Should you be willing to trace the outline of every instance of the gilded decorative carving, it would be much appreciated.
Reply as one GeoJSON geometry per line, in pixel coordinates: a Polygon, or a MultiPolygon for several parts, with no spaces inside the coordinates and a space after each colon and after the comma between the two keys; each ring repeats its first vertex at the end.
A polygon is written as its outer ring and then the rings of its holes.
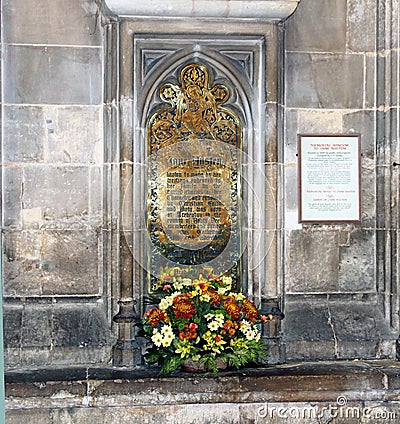
{"type": "Polygon", "coordinates": [[[171,106],[158,109],[148,121],[148,145],[149,153],[148,232],[152,247],[149,259],[151,290],[157,290],[157,278],[169,267],[183,267],[211,266],[219,274],[229,271],[233,276],[234,282],[238,284],[240,247],[238,184],[241,138],[242,130],[238,116],[223,105],[231,98],[230,90],[223,84],[216,84],[210,87],[209,73],[205,65],[193,63],[184,67],[180,73],[180,85],[169,83],[163,85],[159,91],[160,98],[171,106]]]}

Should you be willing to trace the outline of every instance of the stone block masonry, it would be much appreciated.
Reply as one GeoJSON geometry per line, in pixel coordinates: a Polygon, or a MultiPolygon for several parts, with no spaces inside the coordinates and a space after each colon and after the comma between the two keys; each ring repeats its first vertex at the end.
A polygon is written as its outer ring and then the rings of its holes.
{"type": "Polygon", "coordinates": [[[111,337],[102,267],[103,249],[103,169],[104,165],[102,72],[103,49],[98,7],[94,1],[81,0],[63,1],[36,0],[29,2],[14,0],[3,0],[2,7],[3,37],[2,41],[3,117],[3,257],[3,275],[5,346],[5,365],[104,362],[109,356],[111,337]]]}

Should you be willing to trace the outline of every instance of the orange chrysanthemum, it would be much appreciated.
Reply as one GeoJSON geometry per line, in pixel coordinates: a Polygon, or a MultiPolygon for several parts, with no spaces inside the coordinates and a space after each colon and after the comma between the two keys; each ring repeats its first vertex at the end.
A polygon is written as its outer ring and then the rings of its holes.
{"type": "Polygon", "coordinates": [[[165,319],[165,315],[163,311],[158,307],[154,309],[153,309],[148,312],[148,322],[151,326],[155,327],[160,321],[165,319]]]}
{"type": "Polygon", "coordinates": [[[231,300],[226,302],[225,301],[224,307],[225,311],[234,319],[238,319],[240,316],[241,311],[240,307],[235,301],[231,300]]]}
{"type": "Polygon", "coordinates": [[[218,305],[218,307],[221,303],[221,298],[217,291],[213,290],[209,290],[205,293],[210,296],[210,301],[211,305],[218,305]]]}
{"type": "Polygon", "coordinates": [[[182,299],[181,301],[174,304],[172,308],[177,319],[178,318],[192,318],[192,317],[195,313],[195,307],[194,303],[188,300],[184,300],[182,299]]]}
{"type": "Polygon", "coordinates": [[[250,320],[254,320],[258,318],[258,311],[256,307],[252,301],[248,299],[245,299],[242,304],[242,310],[247,316],[250,320]]]}

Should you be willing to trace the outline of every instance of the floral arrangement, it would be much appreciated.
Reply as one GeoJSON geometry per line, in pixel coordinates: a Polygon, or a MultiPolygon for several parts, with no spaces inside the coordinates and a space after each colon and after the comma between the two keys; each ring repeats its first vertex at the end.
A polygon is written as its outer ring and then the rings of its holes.
{"type": "Polygon", "coordinates": [[[200,270],[195,277],[193,270],[183,270],[177,267],[170,269],[166,268],[160,279],[163,295],[158,298],[153,298],[153,303],[158,305],[150,309],[144,314],[141,324],[142,329],[139,334],[147,339],[150,345],[144,357],[149,364],[156,363],[161,366],[161,373],[169,373],[181,366],[185,361],[190,360],[203,366],[205,370],[218,372],[218,364],[222,362],[227,366],[239,368],[249,363],[256,363],[266,357],[266,349],[261,339],[259,324],[272,319],[272,315],[261,315],[253,302],[241,293],[232,292],[232,278],[227,275],[217,277],[213,275],[211,269],[200,270]]]}

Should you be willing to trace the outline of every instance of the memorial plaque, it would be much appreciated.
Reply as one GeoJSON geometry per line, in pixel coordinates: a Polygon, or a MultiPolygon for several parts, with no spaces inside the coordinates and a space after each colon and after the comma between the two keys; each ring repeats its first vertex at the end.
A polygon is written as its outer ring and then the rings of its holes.
{"type": "Polygon", "coordinates": [[[299,202],[299,221],[303,223],[359,222],[361,218],[360,167],[360,135],[334,135],[330,136],[318,135],[299,135],[299,202]]]}
{"type": "Polygon", "coordinates": [[[230,91],[223,83],[209,87],[209,72],[203,64],[189,64],[180,71],[180,86],[168,83],[160,88],[160,98],[171,105],[156,111],[150,118],[148,124],[148,215],[147,224],[151,250],[149,254],[149,273],[150,291],[158,291],[158,279],[170,271],[175,274],[178,269],[198,269],[200,273],[205,266],[216,275],[221,275],[229,271],[237,288],[239,281],[240,235],[240,205],[238,200],[241,135],[241,127],[239,119],[234,112],[221,106],[230,98],[230,91]]]}

